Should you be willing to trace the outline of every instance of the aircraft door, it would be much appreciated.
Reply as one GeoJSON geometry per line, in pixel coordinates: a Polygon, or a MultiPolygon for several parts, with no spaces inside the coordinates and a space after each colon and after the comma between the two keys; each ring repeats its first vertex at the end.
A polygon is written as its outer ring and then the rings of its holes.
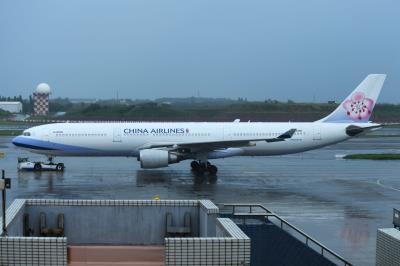
{"type": "Polygon", "coordinates": [[[114,127],[113,130],[113,142],[122,142],[122,139],[121,128],[117,127],[114,127]]]}
{"type": "Polygon", "coordinates": [[[44,129],[46,130],[44,131],[42,137],[43,135],[43,140],[46,141],[50,141],[50,131],[48,129],[44,129]]]}
{"type": "Polygon", "coordinates": [[[318,125],[314,125],[313,128],[313,140],[316,141],[320,140],[322,139],[321,132],[321,127],[318,125]]]}
{"type": "Polygon", "coordinates": [[[231,126],[224,126],[223,129],[223,140],[232,140],[233,138],[233,130],[231,126]]]}

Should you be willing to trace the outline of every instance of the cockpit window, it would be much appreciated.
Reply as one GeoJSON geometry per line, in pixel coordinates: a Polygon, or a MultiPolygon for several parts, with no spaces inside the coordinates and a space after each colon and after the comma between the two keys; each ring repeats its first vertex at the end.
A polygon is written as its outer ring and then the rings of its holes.
{"type": "Polygon", "coordinates": [[[31,136],[31,133],[27,131],[25,131],[24,133],[23,131],[23,136],[31,136]]]}

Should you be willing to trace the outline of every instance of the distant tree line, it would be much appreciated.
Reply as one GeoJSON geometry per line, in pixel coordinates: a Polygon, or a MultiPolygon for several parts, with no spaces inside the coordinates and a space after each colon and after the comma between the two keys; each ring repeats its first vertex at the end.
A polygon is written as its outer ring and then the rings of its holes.
{"type": "MultiPolygon", "coordinates": [[[[244,121],[315,121],[327,115],[339,105],[333,102],[327,103],[298,103],[291,100],[285,102],[269,99],[262,101],[249,101],[245,98],[238,98],[237,100],[222,98],[189,97],[187,98],[162,98],[154,100],[144,100],[120,99],[100,100],[93,102],[74,102],[67,98],[56,98],[50,100],[50,108],[51,116],[58,112],[65,112],[65,115],[58,118],[73,120],[119,120],[142,121],[232,121],[238,118],[244,121]]],[[[396,104],[377,104],[371,119],[377,122],[400,122],[400,105],[396,104]]],[[[20,96],[14,97],[0,97],[0,101],[19,101],[23,103],[24,112],[31,115],[33,108],[33,98],[24,99],[20,96]]],[[[11,114],[0,110],[0,117],[4,118],[11,114]]]]}
{"type": "Polygon", "coordinates": [[[18,96],[8,97],[0,96],[0,101],[17,101],[22,102],[23,100],[22,96],[20,95],[18,96]]]}
{"type": "MultiPolygon", "coordinates": [[[[232,121],[238,118],[244,121],[315,121],[327,115],[337,108],[338,104],[326,103],[297,103],[290,101],[285,103],[276,101],[260,102],[249,102],[244,101],[225,105],[215,105],[209,104],[200,106],[198,105],[181,105],[167,104],[152,102],[132,104],[111,104],[102,102],[74,105],[65,115],[65,119],[92,120],[120,120],[143,121],[232,121]]],[[[379,122],[396,122],[400,120],[400,105],[384,104],[378,104],[375,109],[373,115],[372,120],[379,122]]]]}
{"type": "Polygon", "coordinates": [[[8,112],[1,109],[0,110],[0,117],[1,119],[10,117],[11,115],[12,114],[8,112]]]}

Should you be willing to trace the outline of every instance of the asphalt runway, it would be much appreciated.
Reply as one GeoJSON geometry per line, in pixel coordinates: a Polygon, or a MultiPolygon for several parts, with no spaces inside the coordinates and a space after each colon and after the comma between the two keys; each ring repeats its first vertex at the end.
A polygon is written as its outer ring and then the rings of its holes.
{"type": "Polygon", "coordinates": [[[392,161],[344,160],[335,158],[336,155],[362,152],[397,152],[400,147],[400,138],[395,137],[375,138],[359,138],[322,149],[299,154],[275,157],[240,157],[212,161],[220,168],[217,177],[198,178],[190,172],[189,162],[172,165],[166,169],[152,170],[141,170],[137,161],[132,158],[55,158],[67,165],[64,173],[46,172],[41,173],[27,172],[18,172],[16,168],[17,157],[29,157],[33,160],[43,160],[43,157],[17,149],[10,143],[11,137],[0,137],[0,151],[5,152],[7,157],[0,159],[0,169],[5,169],[8,177],[12,177],[12,188],[7,195],[8,204],[15,198],[110,199],[150,199],[157,194],[163,199],[193,199],[206,198],[218,203],[246,202],[261,203],[311,235],[356,265],[375,265],[376,228],[392,227],[392,207],[400,208],[400,161],[392,161]]]}

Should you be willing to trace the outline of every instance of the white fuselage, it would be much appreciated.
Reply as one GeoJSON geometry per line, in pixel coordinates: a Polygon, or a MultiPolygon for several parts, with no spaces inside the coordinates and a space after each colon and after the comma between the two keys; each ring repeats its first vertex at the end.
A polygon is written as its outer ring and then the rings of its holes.
{"type": "Polygon", "coordinates": [[[346,133],[346,127],[353,125],[363,127],[366,123],[323,123],[317,122],[295,123],[234,122],[178,122],[164,123],[116,122],[114,123],[62,123],[50,124],[34,127],[26,130],[24,135],[15,138],[12,143],[36,153],[58,156],[130,156],[137,157],[140,150],[148,144],[167,143],[175,144],[184,143],[214,142],[231,140],[268,139],[276,137],[291,129],[296,129],[295,134],[289,139],[279,142],[253,141],[251,146],[228,148],[222,152],[218,150],[207,153],[208,159],[236,156],[264,156],[288,154],[301,152],[318,148],[340,142],[350,138],[346,133]]]}

